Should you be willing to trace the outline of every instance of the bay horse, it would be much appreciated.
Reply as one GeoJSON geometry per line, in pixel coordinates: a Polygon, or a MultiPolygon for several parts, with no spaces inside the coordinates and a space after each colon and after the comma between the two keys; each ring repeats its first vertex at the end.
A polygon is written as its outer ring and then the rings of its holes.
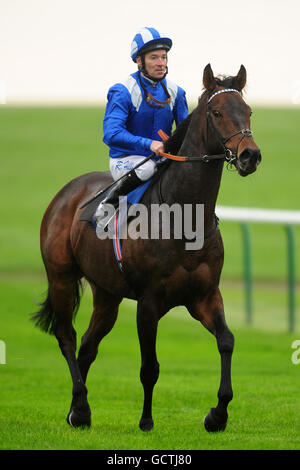
{"type": "Polygon", "coordinates": [[[54,335],[68,364],[73,384],[72,402],[67,418],[68,424],[74,427],[91,426],[91,412],[87,398],[86,378],[90,367],[97,355],[99,343],[110,331],[116,322],[119,305],[124,297],[137,300],[137,327],[141,353],[140,379],[144,390],[144,404],[139,426],[144,432],[153,428],[152,409],[153,388],[159,377],[159,365],[156,354],[156,338],[159,319],[175,306],[185,306],[193,318],[201,322],[207,330],[215,336],[221,359],[221,376],[217,406],[210,409],[204,420],[205,429],[210,432],[225,430],[228,416],[227,407],[233,396],[231,381],[231,360],[234,344],[234,338],[226,323],[222,298],[219,288],[224,252],[220,231],[216,223],[215,207],[225,161],[234,166],[240,175],[245,176],[254,172],[261,160],[261,154],[250,130],[250,120],[251,110],[242,97],[242,91],[246,83],[246,70],[242,65],[237,75],[230,77],[215,77],[209,63],[202,72],[204,89],[197,106],[184,122],[179,125],[165,146],[166,152],[190,156],[185,163],[171,161],[159,179],[154,180],[145,193],[141,202],[147,206],[163,201],[167,204],[204,204],[204,244],[200,250],[186,250],[184,240],[167,239],[124,239],[122,247],[123,270],[120,270],[115,258],[111,239],[97,239],[93,225],[79,220],[82,211],[79,207],[99,190],[112,182],[110,172],[93,172],[78,177],[64,186],[54,198],[46,210],[41,225],[41,252],[48,279],[48,294],[40,309],[33,317],[34,323],[44,331],[54,335]],[[87,280],[92,290],[94,308],[88,329],[82,338],[78,355],[76,358],[76,333],[73,327],[73,321],[80,302],[82,277],[87,280]]]}

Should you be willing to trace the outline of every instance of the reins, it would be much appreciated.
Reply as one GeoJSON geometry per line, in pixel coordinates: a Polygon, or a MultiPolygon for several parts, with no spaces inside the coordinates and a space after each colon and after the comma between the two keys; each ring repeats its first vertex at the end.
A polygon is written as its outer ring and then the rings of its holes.
{"type": "MultiPolygon", "coordinates": [[[[182,156],[174,155],[169,153],[161,152],[159,154],[160,156],[168,158],[168,159],[180,162],[198,162],[207,163],[218,160],[223,160],[227,161],[227,168],[231,170],[233,166],[233,164],[237,157],[232,152],[230,149],[225,148],[224,153],[212,155],[194,156],[182,156]]],[[[164,141],[168,140],[168,136],[160,130],[157,132],[164,141]],[[163,133],[164,137],[161,137],[163,133]]]]}
{"type": "MultiPolygon", "coordinates": [[[[198,161],[206,163],[213,160],[217,160],[224,159],[228,161],[229,163],[231,156],[232,152],[228,149],[226,149],[226,154],[229,150],[228,155],[223,154],[225,153],[213,155],[193,156],[181,156],[175,155],[168,153],[162,152],[161,151],[159,155],[170,159],[173,160],[181,162],[198,161]]],[[[160,130],[157,132],[163,141],[168,141],[169,137],[164,131],[160,130]]]]}
{"type": "Polygon", "coordinates": [[[225,152],[221,154],[212,155],[194,156],[183,156],[173,155],[169,153],[161,152],[160,151],[159,155],[176,161],[183,162],[199,161],[202,162],[207,163],[214,160],[225,160],[229,162],[232,162],[232,155],[233,155],[230,149],[226,149],[226,154],[225,152]]]}

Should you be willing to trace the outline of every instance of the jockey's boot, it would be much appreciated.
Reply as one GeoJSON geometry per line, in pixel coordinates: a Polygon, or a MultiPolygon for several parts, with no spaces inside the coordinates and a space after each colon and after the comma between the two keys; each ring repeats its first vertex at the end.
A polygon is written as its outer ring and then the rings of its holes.
{"type": "Polygon", "coordinates": [[[116,184],[106,198],[99,205],[95,214],[95,219],[99,228],[103,229],[107,226],[111,219],[114,215],[117,208],[119,204],[119,197],[127,195],[130,192],[135,189],[143,182],[136,174],[135,170],[132,170],[126,177],[122,179],[118,182],[116,184]],[[109,219],[106,214],[109,214],[110,212],[108,205],[112,205],[115,210],[109,219]]]}

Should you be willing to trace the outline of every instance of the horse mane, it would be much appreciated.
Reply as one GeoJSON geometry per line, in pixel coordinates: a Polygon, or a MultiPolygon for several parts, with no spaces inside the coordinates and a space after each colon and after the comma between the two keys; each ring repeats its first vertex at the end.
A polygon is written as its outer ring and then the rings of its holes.
{"type": "MultiPolygon", "coordinates": [[[[222,86],[226,88],[236,88],[237,86],[236,81],[236,77],[232,76],[218,75],[219,76],[215,77],[215,80],[218,86],[222,86]]],[[[239,90],[241,94],[242,96],[242,90],[239,90]]]]}
{"type": "Polygon", "coordinates": [[[176,128],[175,130],[170,137],[165,143],[165,152],[175,155],[177,154],[181,146],[185,136],[191,120],[193,112],[191,112],[176,128]]]}

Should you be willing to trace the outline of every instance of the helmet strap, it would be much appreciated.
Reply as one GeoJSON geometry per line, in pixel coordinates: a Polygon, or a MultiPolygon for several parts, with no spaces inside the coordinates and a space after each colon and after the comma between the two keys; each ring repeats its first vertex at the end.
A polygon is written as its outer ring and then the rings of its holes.
{"type": "Polygon", "coordinates": [[[168,105],[171,101],[171,98],[169,93],[163,81],[160,80],[161,85],[166,95],[167,99],[164,101],[157,100],[156,98],[152,96],[150,92],[147,91],[143,82],[141,79],[141,70],[139,70],[139,74],[138,74],[141,87],[143,90],[145,94],[146,101],[149,106],[157,108],[163,108],[168,105]]]}

